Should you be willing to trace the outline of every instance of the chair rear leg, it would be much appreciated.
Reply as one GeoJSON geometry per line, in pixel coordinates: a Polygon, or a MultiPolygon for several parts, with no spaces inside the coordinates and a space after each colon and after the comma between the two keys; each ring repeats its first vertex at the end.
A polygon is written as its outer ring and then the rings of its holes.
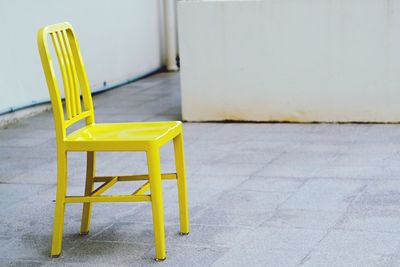
{"type": "Polygon", "coordinates": [[[166,256],[165,240],[164,219],[162,188],[161,178],[160,157],[159,148],[151,147],[147,152],[147,156],[150,186],[152,206],[154,233],[155,245],[156,257],[155,259],[160,261],[165,260],[166,256]]]}
{"type": "MultiPolygon", "coordinates": [[[[93,190],[94,182],[95,171],[96,161],[96,155],[94,151],[91,151],[87,152],[87,164],[86,175],[85,192],[85,196],[87,196],[91,194],[93,190]]],[[[92,208],[92,203],[88,202],[90,203],[84,203],[83,206],[81,225],[80,233],[81,235],[85,235],[89,233],[92,208]]]]}
{"type": "Polygon", "coordinates": [[[53,233],[52,242],[51,257],[57,257],[61,254],[62,244],[62,240],[64,221],[65,202],[65,198],[67,190],[67,153],[64,151],[58,153],[58,170],[57,185],[56,202],[55,211],[53,233]]]}
{"type": "Polygon", "coordinates": [[[175,162],[177,174],[178,196],[179,203],[180,217],[180,232],[183,236],[189,233],[188,207],[187,199],[186,176],[185,165],[184,154],[184,150],[183,133],[173,139],[175,156],[175,162]]]}

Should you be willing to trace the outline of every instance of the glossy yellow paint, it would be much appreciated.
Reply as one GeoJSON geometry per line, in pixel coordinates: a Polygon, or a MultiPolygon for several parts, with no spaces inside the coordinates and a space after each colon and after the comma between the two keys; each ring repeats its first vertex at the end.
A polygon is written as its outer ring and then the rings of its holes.
{"type": "Polygon", "coordinates": [[[156,259],[161,260],[166,259],[162,190],[161,179],[177,179],[180,214],[180,230],[182,234],[187,234],[189,230],[185,167],[182,123],[178,121],[162,122],[141,122],[96,124],[90,88],[79,47],[73,28],[68,22],[43,27],[38,32],[38,46],[43,68],[47,83],[52,105],[55,125],[57,146],[57,159],[58,165],[56,203],[51,256],[59,256],[61,252],[65,203],[84,203],[82,215],[81,234],[89,233],[92,202],[127,202],[148,201],[152,202],[156,259]],[[149,174],[95,177],[96,151],[141,151],[147,154],[149,174]],[[67,155],[68,151],[81,151],[87,153],[87,166],[85,190],[85,196],[67,196],[67,155]],[[173,139],[176,162],[176,173],[161,174],[160,161],[160,147],[173,139]],[[112,196],[102,194],[118,182],[148,180],[145,184],[130,195],[112,196]],[[65,100],[65,113],[53,65],[49,50],[48,35],[51,38],[57,57],[62,77],[65,100]],[[67,128],[81,120],[85,120],[85,126],[67,135],[67,128]],[[97,189],[93,191],[95,182],[104,182],[97,189]],[[145,194],[150,188],[150,194],[145,194]]]}

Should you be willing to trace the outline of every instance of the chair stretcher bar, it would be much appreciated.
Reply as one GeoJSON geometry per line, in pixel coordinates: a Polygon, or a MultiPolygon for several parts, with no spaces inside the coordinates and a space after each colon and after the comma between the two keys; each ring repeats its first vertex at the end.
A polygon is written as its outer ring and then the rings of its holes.
{"type": "Polygon", "coordinates": [[[123,195],[121,196],[68,196],[65,198],[65,202],[68,203],[82,203],[101,202],[136,202],[151,201],[151,196],[149,195],[123,195]]]}
{"type": "MultiPolygon", "coordinates": [[[[94,180],[94,182],[107,182],[115,178],[116,176],[118,181],[136,181],[149,180],[149,175],[145,174],[141,174],[139,175],[133,175],[113,176],[97,176],[93,178],[94,180]]],[[[164,173],[166,174],[161,174],[161,179],[166,180],[170,180],[177,179],[177,174],[175,173],[164,173]]]]}

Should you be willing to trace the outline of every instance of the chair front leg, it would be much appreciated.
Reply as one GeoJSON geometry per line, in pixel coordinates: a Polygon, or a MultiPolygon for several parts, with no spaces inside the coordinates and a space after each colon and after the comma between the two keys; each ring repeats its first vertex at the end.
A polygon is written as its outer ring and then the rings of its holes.
{"type": "Polygon", "coordinates": [[[186,176],[185,165],[184,154],[184,150],[183,133],[177,136],[173,139],[175,156],[175,162],[177,174],[178,196],[179,203],[180,217],[180,232],[183,236],[189,233],[188,207],[187,199],[186,176]]]}
{"type": "MultiPolygon", "coordinates": [[[[90,151],[88,152],[87,153],[87,164],[86,175],[85,192],[85,196],[89,196],[92,192],[93,190],[95,173],[96,159],[96,155],[94,151],[90,151]]],[[[90,223],[92,208],[92,203],[90,202],[88,203],[84,203],[83,206],[81,225],[80,233],[81,235],[85,235],[89,233],[90,227],[90,223]]]]}
{"type": "Polygon", "coordinates": [[[156,259],[161,261],[166,259],[166,255],[165,240],[164,219],[163,202],[162,191],[161,174],[160,159],[160,155],[159,148],[151,146],[147,152],[147,158],[148,166],[151,197],[153,218],[154,232],[156,259]]]}
{"type": "Polygon", "coordinates": [[[65,198],[67,190],[67,155],[66,151],[59,151],[57,161],[58,159],[58,167],[57,186],[56,201],[54,221],[53,233],[51,255],[53,257],[57,257],[61,254],[62,244],[62,239],[64,222],[65,202],[65,198]]]}

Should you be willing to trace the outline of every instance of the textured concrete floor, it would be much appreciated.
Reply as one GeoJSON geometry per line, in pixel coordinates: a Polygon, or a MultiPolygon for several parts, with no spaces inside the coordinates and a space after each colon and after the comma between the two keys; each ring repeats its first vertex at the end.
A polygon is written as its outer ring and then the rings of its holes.
{"type": "MultiPolygon", "coordinates": [[[[54,204],[56,175],[55,138],[51,113],[45,113],[0,130],[0,266],[85,265],[108,266],[112,265],[147,266],[332,266],[400,266],[400,135],[400,125],[270,124],[246,124],[185,123],[185,132],[191,231],[190,236],[178,236],[178,210],[175,183],[171,181],[164,182],[167,258],[165,262],[157,263],[152,260],[154,253],[150,207],[149,203],[121,203],[95,204],[90,235],[78,236],[82,204],[67,204],[62,257],[55,259],[49,257],[54,204]]],[[[178,74],[160,74],[94,97],[98,122],[166,120],[180,119],[179,80],[178,74]]],[[[142,173],[146,171],[145,155],[140,153],[99,153],[97,174],[142,173]]],[[[69,156],[69,192],[76,195],[83,192],[85,163],[83,154],[74,153],[69,156]]],[[[172,147],[168,145],[162,151],[162,166],[165,171],[173,171],[172,147]]],[[[109,192],[133,192],[135,185],[127,183],[109,192]]]]}

